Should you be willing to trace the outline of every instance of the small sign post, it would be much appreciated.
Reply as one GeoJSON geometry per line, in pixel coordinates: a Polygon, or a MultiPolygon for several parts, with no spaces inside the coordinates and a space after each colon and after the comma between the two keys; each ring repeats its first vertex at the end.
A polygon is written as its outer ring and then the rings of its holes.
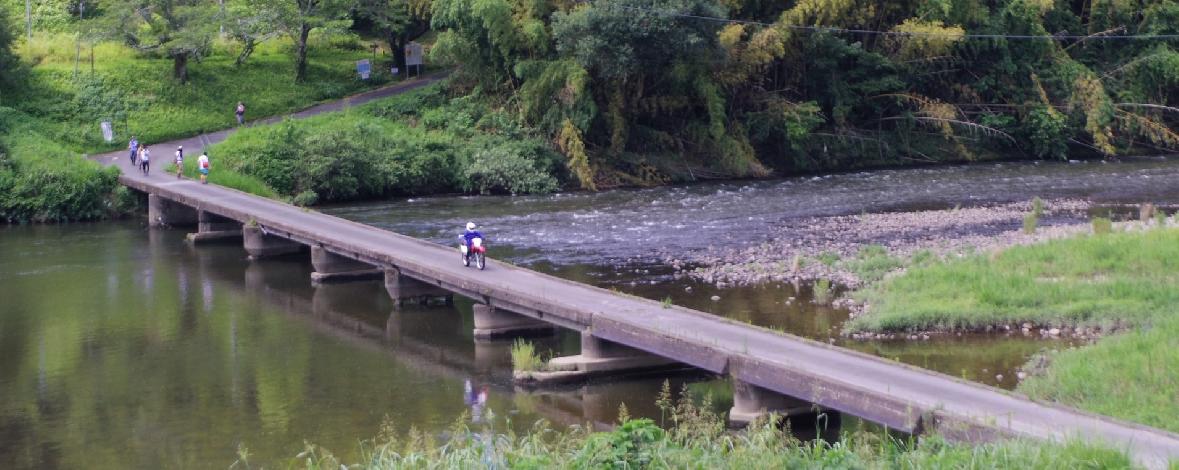
{"type": "Polygon", "coordinates": [[[109,121],[102,121],[100,124],[101,131],[105,142],[109,143],[113,141],[113,134],[112,123],[109,121]]]}
{"type": "Polygon", "coordinates": [[[368,80],[370,76],[371,72],[371,63],[369,59],[365,59],[357,61],[356,66],[357,71],[361,79],[368,80]]]}

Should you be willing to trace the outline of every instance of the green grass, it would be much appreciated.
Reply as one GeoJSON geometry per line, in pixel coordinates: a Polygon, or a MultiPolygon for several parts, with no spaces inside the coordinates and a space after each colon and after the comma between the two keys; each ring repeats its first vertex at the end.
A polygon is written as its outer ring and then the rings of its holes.
{"type": "Polygon", "coordinates": [[[1019,390],[1033,397],[1076,406],[1090,411],[1133,421],[1179,433],[1179,423],[1174,418],[1179,415],[1179,317],[1171,317],[1150,327],[1103,339],[1094,345],[1079,349],[1071,349],[1052,354],[1049,358],[1049,365],[1043,375],[1033,375],[1019,385],[1019,390]]]}
{"type": "Polygon", "coordinates": [[[530,342],[521,339],[517,339],[512,343],[511,354],[511,359],[514,371],[527,372],[539,371],[544,366],[543,361],[537,353],[534,345],[530,342]]]}
{"type": "Polygon", "coordinates": [[[118,170],[105,168],[66,149],[56,142],[45,137],[44,130],[25,114],[10,108],[0,107],[0,222],[59,222],[101,219],[120,209],[116,194],[118,170]]]}
{"type": "MultiPolygon", "coordinates": [[[[278,199],[279,195],[271,188],[259,179],[230,170],[217,168],[218,162],[210,158],[210,172],[207,180],[209,184],[215,184],[263,197],[278,199]]],[[[183,176],[198,181],[200,176],[197,166],[197,158],[200,154],[189,154],[185,156],[183,176]]],[[[168,174],[175,174],[177,166],[173,163],[168,163],[164,170],[168,174]]],[[[172,158],[170,153],[167,158],[172,158]]],[[[167,149],[171,152],[175,149],[167,149]]]]}
{"type": "Polygon", "coordinates": [[[1150,325],[1157,320],[1173,314],[1175,305],[1179,305],[1179,289],[1175,289],[1179,267],[1179,230],[1166,229],[1141,232],[1083,236],[1030,246],[1014,247],[992,256],[980,255],[910,267],[904,275],[888,279],[855,295],[873,306],[869,313],[850,322],[845,328],[850,331],[890,331],[948,329],[975,329],[995,325],[1029,322],[1041,325],[1116,327],[1150,325]]]}
{"type": "Polygon", "coordinates": [[[280,114],[306,107],[317,102],[342,97],[388,81],[389,75],[378,75],[368,82],[357,79],[354,69],[356,60],[371,57],[371,52],[348,36],[317,36],[310,49],[308,81],[298,84],[293,82],[293,61],[288,40],[278,39],[265,43],[242,67],[234,67],[235,46],[229,43],[219,44],[212,55],[189,65],[190,83],[181,84],[171,79],[171,60],[145,57],[120,44],[105,42],[96,45],[94,74],[89,71],[89,47],[83,48],[84,60],[76,77],[74,71],[75,40],[69,35],[38,35],[32,44],[25,44],[18,50],[24,62],[32,66],[30,79],[26,85],[3,95],[4,105],[15,107],[42,121],[47,137],[76,152],[93,152],[125,147],[130,132],[148,144],[230,127],[235,124],[233,109],[238,100],[246,102],[248,119],[280,114]],[[114,144],[106,144],[101,139],[98,123],[109,118],[114,124],[116,136],[114,144]]]}
{"type": "Polygon", "coordinates": [[[245,128],[210,149],[210,156],[219,159],[221,169],[255,177],[284,197],[292,198],[301,205],[381,198],[391,196],[462,192],[473,193],[544,193],[556,190],[564,167],[550,145],[533,130],[520,126],[510,110],[478,99],[449,97],[445,85],[436,84],[353,108],[296,121],[291,119],[274,125],[245,128]]]}

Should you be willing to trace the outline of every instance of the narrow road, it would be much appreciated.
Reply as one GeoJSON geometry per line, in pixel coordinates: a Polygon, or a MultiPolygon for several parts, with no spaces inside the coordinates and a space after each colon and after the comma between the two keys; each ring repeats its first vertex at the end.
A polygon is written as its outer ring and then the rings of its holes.
{"type": "MultiPolygon", "coordinates": [[[[254,221],[269,234],[323,247],[329,251],[408,274],[494,306],[588,332],[603,338],[897,428],[918,431],[932,428],[960,438],[976,439],[981,435],[1002,435],[1062,442],[1074,438],[1128,451],[1135,461],[1151,468],[1166,468],[1170,460],[1179,458],[1179,435],[1057,405],[1035,402],[1024,396],[879,358],[679,307],[619,294],[490,260],[486,272],[462,267],[454,249],[226,188],[184,180],[156,171],[148,177],[136,172],[124,173],[120,182],[132,188],[241,222],[254,221]]],[[[365,101],[394,94],[429,82],[417,82],[369,93],[365,101]]],[[[303,111],[302,117],[340,108],[342,104],[336,103],[303,111]]],[[[122,152],[97,157],[109,165],[122,152]]]]}
{"type": "MultiPolygon", "coordinates": [[[[293,113],[268,117],[246,122],[246,127],[275,124],[287,118],[296,119],[303,119],[325,113],[338,111],[409,91],[434,83],[444,78],[449,72],[443,71],[433,73],[392,85],[349,96],[341,99],[319,104],[293,113]]],[[[156,153],[153,172],[160,172],[171,160],[172,151],[177,146],[183,146],[186,150],[186,154],[192,156],[199,155],[202,150],[209,146],[223,142],[239,128],[231,128],[182,139],[163,142],[141,142],[153,148],[159,147],[156,153]]],[[[111,164],[116,160],[126,162],[129,153],[126,149],[90,156],[91,159],[107,165],[111,164]]]]}

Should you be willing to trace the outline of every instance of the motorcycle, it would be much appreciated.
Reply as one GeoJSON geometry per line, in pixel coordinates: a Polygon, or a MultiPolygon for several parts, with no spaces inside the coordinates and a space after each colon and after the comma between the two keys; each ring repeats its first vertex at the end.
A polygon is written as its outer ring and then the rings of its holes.
{"type": "Polygon", "coordinates": [[[485,258],[486,248],[482,243],[482,238],[472,238],[470,250],[465,243],[460,244],[460,251],[462,255],[463,265],[469,267],[473,259],[477,268],[481,270],[485,269],[486,262],[485,258]]]}

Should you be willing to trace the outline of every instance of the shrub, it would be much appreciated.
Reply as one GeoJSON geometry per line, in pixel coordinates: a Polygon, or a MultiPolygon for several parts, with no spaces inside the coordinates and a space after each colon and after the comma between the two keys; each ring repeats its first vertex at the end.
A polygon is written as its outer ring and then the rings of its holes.
{"type": "Polygon", "coordinates": [[[1093,234],[1099,235],[1108,234],[1112,232],[1112,223],[1110,219],[1102,217],[1096,217],[1091,220],[1093,234]]]}
{"type": "Polygon", "coordinates": [[[537,167],[533,161],[518,153],[499,148],[482,151],[476,154],[472,162],[464,170],[464,190],[484,194],[503,192],[512,194],[549,193],[558,189],[558,182],[552,175],[537,167]]]}
{"type": "Polygon", "coordinates": [[[517,339],[512,343],[511,354],[512,363],[514,371],[527,372],[537,371],[541,370],[543,366],[543,362],[537,353],[533,344],[527,341],[521,339],[517,339]]]}
{"type": "Polygon", "coordinates": [[[1034,234],[1036,230],[1038,223],[1038,215],[1033,210],[1033,212],[1025,215],[1023,219],[1023,233],[1028,234],[1034,234]]]}

